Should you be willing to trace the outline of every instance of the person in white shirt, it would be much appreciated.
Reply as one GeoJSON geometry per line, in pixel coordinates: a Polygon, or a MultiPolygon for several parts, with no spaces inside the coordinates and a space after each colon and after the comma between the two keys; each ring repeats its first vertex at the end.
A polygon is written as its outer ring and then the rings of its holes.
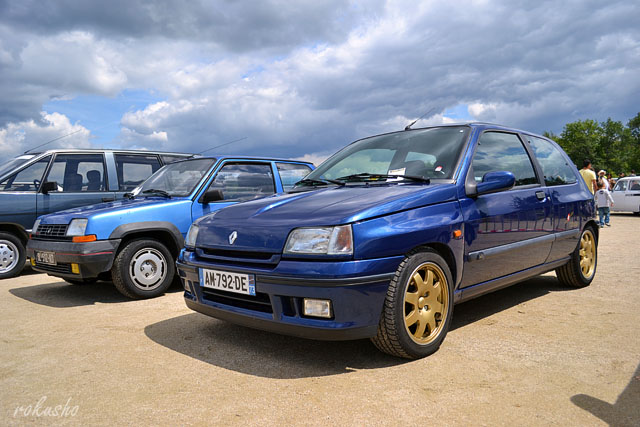
{"type": "Polygon", "coordinates": [[[598,191],[594,194],[599,217],[599,224],[601,228],[605,226],[610,226],[610,208],[614,203],[609,191],[605,188],[605,184],[606,180],[598,180],[598,191]]]}

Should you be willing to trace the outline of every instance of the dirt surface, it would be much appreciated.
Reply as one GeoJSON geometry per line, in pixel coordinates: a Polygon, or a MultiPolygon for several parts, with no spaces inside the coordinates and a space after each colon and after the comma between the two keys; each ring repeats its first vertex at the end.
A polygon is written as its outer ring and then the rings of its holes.
{"type": "Polygon", "coordinates": [[[18,278],[0,281],[1,332],[0,363],[0,424],[149,425],[293,425],[577,425],[640,425],[640,217],[620,214],[612,215],[612,227],[601,230],[597,276],[590,287],[575,290],[560,287],[553,272],[455,307],[453,326],[439,351],[423,360],[409,361],[383,355],[367,340],[348,342],[316,342],[250,330],[197,314],[186,308],[179,289],[154,300],[130,301],[121,296],[110,283],[76,286],[45,275],[27,272],[18,278]]]}

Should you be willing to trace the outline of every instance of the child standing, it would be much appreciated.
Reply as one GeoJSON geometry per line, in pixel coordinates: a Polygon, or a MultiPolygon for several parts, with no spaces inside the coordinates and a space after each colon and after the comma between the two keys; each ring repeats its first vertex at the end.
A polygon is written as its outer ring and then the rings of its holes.
{"type": "Polygon", "coordinates": [[[601,228],[605,226],[610,226],[610,208],[613,204],[613,200],[611,196],[609,191],[605,187],[604,182],[598,180],[598,190],[595,194],[595,199],[599,217],[599,224],[601,228]]]}

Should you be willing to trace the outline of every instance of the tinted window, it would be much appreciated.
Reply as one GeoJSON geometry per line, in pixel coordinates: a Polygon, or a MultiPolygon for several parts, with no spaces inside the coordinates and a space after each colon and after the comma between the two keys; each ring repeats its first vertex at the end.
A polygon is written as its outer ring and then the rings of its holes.
{"type": "Polygon", "coordinates": [[[282,183],[284,191],[293,187],[294,184],[300,180],[309,173],[311,172],[311,168],[308,166],[300,164],[280,163],[276,163],[282,183]]]}
{"type": "Polygon", "coordinates": [[[508,171],[513,173],[516,179],[515,185],[525,185],[538,183],[531,161],[523,145],[518,136],[514,134],[494,132],[486,132],[480,138],[472,163],[475,181],[480,183],[486,173],[496,171],[508,171]]]}
{"type": "Polygon", "coordinates": [[[576,177],[572,165],[567,161],[558,148],[548,141],[540,138],[528,136],[527,137],[536,157],[542,168],[546,185],[550,186],[568,184],[576,183],[576,177]]]}
{"type": "Polygon", "coordinates": [[[58,154],[55,159],[47,177],[47,181],[54,181],[58,183],[58,191],[67,192],[102,191],[106,190],[104,159],[102,154],[58,154]]]}
{"type": "Polygon", "coordinates": [[[29,166],[8,178],[0,183],[0,191],[37,191],[48,163],[51,158],[52,157],[48,156],[29,166]]]}
{"type": "Polygon", "coordinates": [[[161,167],[158,157],[154,155],[115,154],[115,159],[117,172],[119,183],[119,191],[130,191],[136,187],[155,172],[161,167]]]}
{"type": "Polygon", "coordinates": [[[240,164],[228,163],[217,173],[215,178],[210,187],[222,190],[223,201],[244,201],[266,196],[275,193],[274,181],[270,164],[240,164]]]}
{"type": "Polygon", "coordinates": [[[203,177],[210,169],[216,160],[215,159],[205,158],[200,159],[177,162],[164,166],[135,189],[134,193],[142,195],[148,194],[153,195],[155,190],[160,190],[167,193],[172,196],[178,196],[182,197],[187,196],[192,193],[203,177]]]}

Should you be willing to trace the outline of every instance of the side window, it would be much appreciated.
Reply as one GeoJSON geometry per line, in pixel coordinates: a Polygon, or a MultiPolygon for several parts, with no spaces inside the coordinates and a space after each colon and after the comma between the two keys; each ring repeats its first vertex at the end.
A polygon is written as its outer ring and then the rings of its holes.
{"type": "Polygon", "coordinates": [[[292,188],[294,184],[302,179],[306,175],[311,172],[311,168],[308,166],[300,164],[280,163],[276,163],[277,168],[282,182],[283,188],[285,190],[292,188]]]}
{"type": "Polygon", "coordinates": [[[105,169],[104,164],[104,158],[102,154],[58,154],[55,158],[51,168],[47,177],[47,181],[54,181],[58,183],[58,191],[67,192],[91,192],[106,191],[105,169]]]}
{"type": "Polygon", "coordinates": [[[119,191],[131,191],[155,172],[161,167],[159,159],[156,155],[114,154],[119,185],[119,191]]]}
{"type": "Polygon", "coordinates": [[[629,190],[634,191],[639,191],[640,189],[640,181],[634,180],[633,181],[629,181],[629,190]]]}
{"type": "Polygon", "coordinates": [[[515,185],[525,185],[538,183],[531,161],[522,143],[517,135],[513,134],[497,132],[486,132],[480,138],[472,163],[475,181],[480,183],[486,173],[496,171],[508,171],[514,173],[516,180],[515,185]]]}
{"type": "Polygon", "coordinates": [[[34,192],[38,189],[46,168],[52,156],[48,156],[29,166],[6,179],[0,183],[0,191],[25,191],[34,192]]]}
{"type": "Polygon", "coordinates": [[[210,187],[222,190],[223,198],[224,201],[244,201],[266,196],[275,193],[275,188],[271,166],[270,164],[255,164],[227,163],[218,172],[210,187]]]}
{"type": "Polygon", "coordinates": [[[572,184],[576,182],[576,177],[572,166],[566,160],[558,148],[548,141],[540,138],[527,137],[536,157],[542,168],[544,176],[545,184],[549,186],[568,184],[572,184]]]}
{"type": "Polygon", "coordinates": [[[618,181],[615,186],[614,189],[614,191],[626,191],[627,189],[627,187],[628,181],[618,181]]]}
{"type": "Polygon", "coordinates": [[[183,160],[193,157],[194,156],[186,156],[170,155],[163,154],[161,157],[164,164],[167,164],[172,163],[176,161],[183,160]]]}

